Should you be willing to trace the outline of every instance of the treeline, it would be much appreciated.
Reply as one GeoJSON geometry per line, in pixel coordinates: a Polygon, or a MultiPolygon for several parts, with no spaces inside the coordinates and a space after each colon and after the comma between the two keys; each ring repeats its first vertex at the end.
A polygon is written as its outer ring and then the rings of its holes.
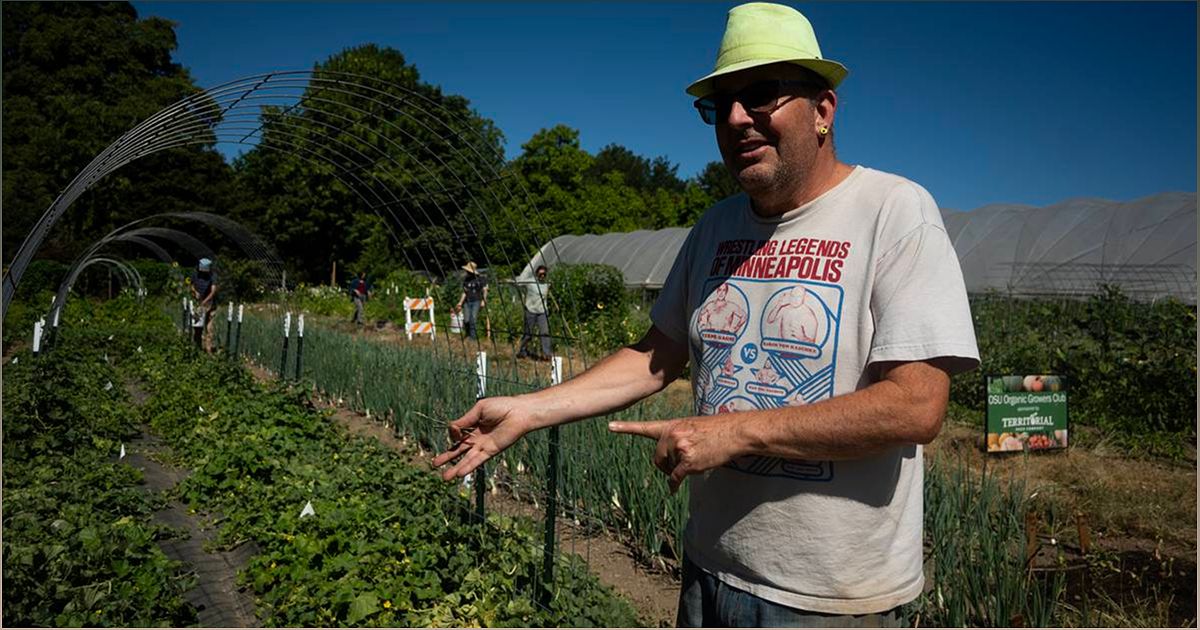
{"type": "MultiPolygon", "coordinates": [[[[312,66],[317,79],[344,77],[368,86],[369,96],[310,82],[298,107],[267,106],[260,113],[261,131],[230,165],[210,142],[169,150],[136,161],[104,179],[73,205],[37,255],[66,261],[107,232],[130,221],[161,212],[207,211],[236,219],[274,245],[294,280],[325,282],[335,264],[343,277],[353,269],[381,277],[398,266],[441,276],[470,258],[506,273],[518,270],[541,245],[555,236],[689,225],[714,201],[736,192],[736,185],[721,164],[713,162],[694,178],[682,178],[667,157],[646,158],[614,143],[593,154],[581,149],[578,130],[556,124],[535,134],[512,160],[504,160],[505,137],[495,124],[472,109],[469,101],[422,80],[418,70],[395,49],[366,44],[342,51],[312,66]]],[[[26,234],[72,177],[115,139],[161,109],[201,89],[171,55],[177,46],[172,22],[155,17],[141,18],[129,3],[4,3],[4,245],[11,259],[26,234]]],[[[219,255],[238,256],[211,233],[219,255]]],[[[227,142],[245,140],[231,134],[212,139],[227,142]]]]}

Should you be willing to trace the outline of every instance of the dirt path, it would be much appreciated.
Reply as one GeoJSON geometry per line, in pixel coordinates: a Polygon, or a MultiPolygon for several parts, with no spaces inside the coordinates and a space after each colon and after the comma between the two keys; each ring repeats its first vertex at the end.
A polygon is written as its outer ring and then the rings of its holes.
{"type": "MultiPolygon", "coordinates": [[[[197,609],[199,625],[203,627],[260,627],[254,612],[255,602],[249,593],[237,587],[237,574],[258,551],[254,544],[243,544],[232,550],[210,552],[205,549],[216,537],[215,529],[204,527],[200,515],[190,514],[183,503],[172,500],[167,507],[154,513],[153,519],[163,525],[184,532],[184,536],[160,541],[160,546],[169,558],[183,563],[197,574],[197,583],[184,597],[197,609]]],[[[157,492],[171,489],[188,475],[187,471],[159,462],[170,449],[144,425],[141,435],[128,445],[125,463],[142,471],[147,490],[157,492]]],[[[135,383],[129,382],[127,387],[136,404],[142,404],[148,395],[135,383]]]]}
{"type": "MultiPolygon", "coordinates": [[[[606,532],[586,532],[560,517],[556,525],[559,552],[577,554],[585,561],[594,575],[629,601],[647,624],[658,627],[674,626],[677,603],[679,583],[669,572],[657,567],[648,567],[636,560],[627,546],[606,532]]],[[[332,420],[352,435],[371,437],[408,458],[411,465],[435,473],[430,463],[432,455],[419,449],[413,442],[397,437],[391,427],[365,415],[323,402],[317,402],[318,408],[330,410],[332,420]]],[[[513,516],[523,516],[539,521],[543,518],[543,511],[529,503],[517,500],[498,490],[487,493],[486,504],[487,511],[513,516]]],[[[257,365],[246,363],[259,381],[274,381],[275,374],[257,365]]]]}

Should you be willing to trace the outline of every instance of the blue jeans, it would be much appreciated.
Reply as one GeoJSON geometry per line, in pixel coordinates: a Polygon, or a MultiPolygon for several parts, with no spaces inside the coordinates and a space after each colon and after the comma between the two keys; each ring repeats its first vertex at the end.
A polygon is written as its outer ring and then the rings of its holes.
{"type": "Polygon", "coordinates": [[[861,615],[839,615],[799,610],[771,602],[722,582],[693,564],[685,555],[683,565],[683,574],[676,626],[681,627],[836,627],[847,628],[870,627],[904,627],[898,608],[881,613],[861,615]]]}
{"type": "Polygon", "coordinates": [[[481,304],[481,301],[469,301],[464,303],[463,308],[463,326],[464,332],[468,338],[477,339],[477,322],[481,304]]]}

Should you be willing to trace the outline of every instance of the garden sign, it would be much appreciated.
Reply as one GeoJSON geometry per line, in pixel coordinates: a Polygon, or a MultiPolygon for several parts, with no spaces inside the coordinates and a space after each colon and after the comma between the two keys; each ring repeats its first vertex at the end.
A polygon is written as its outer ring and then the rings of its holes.
{"type": "Polygon", "coordinates": [[[1062,377],[1049,375],[988,375],[986,379],[987,389],[986,422],[988,452],[1007,452],[1066,448],[1068,439],[1068,416],[1067,393],[1062,377]]]}

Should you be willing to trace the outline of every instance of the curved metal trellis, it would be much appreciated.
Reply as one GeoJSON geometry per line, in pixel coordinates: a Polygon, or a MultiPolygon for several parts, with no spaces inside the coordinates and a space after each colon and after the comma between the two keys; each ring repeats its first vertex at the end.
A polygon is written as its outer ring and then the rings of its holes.
{"type": "MultiPolygon", "coordinates": [[[[270,73],[237,80],[192,95],[150,117],[110,145],[76,176],[48,209],[22,245],[4,281],[5,310],[30,259],[54,224],[80,196],[112,172],[157,152],[188,147],[210,148],[218,142],[257,147],[265,157],[282,153],[316,175],[306,184],[344,189],[355,210],[378,216],[408,268],[432,278],[443,277],[447,252],[452,259],[481,261],[483,267],[521,269],[547,241],[543,253],[558,252],[539,209],[506,165],[505,154],[486,128],[441,102],[420,91],[375,78],[348,73],[306,70],[270,73]],[[511,251],[482,246],[500,235],[516,245],[511,251]],[[430,226],[444,230],[443,242],[435,242],[430,226]]],[[[489,375],[486,380],[502,387],[526,391],[541,386],[517,368],[516,352],[496,352],[506,338],[512,343],[521,330],[492,330],[496,334],[469,341],[439,326],[439,341],[428,348],[440,370],[454,371],[430,382],[429,387],[445,387],[475,380],[474,371],[456,371],[475,350],[486,350],[508,362],[508,380],[489,375]]],[[[556,301],[566,308],[548,313],[553,339],[573,341],[564,312],[579,312],[576,295],[556,289],[556,301]]],[[[559,343],[568,371],[574,370],[577,355],[587,367],[587,355],[578,343],[559,343]]],[[[549,476],[545,489],[548,514],[555,514],[555,475],[549,476]]],[[[122,233],[119,238],[136,240],[161,236],[142,228],[122,233]]],[[[553,553],[553,516],[548,517],[547,546],[553,553]]],[[[584,461],[582,444],[576,463],[584,461]]]]}
{"type": "Polygon", "coordinates": [[[62,308],[80,270],[96,257],[97,253],[113,243],[127,242],[145,247],[165,262],[176,260],[153,239],[162,239],[183,248],[192,258],[215,257],[215,251],[200,239],[180,230],[157,226],[142,226],[147,222],[164,219],[175,219],[199,222],[216,228],[232,240],[248,255],[260,262],[269,282],[273,286],[282,281],[282,263],[267,244],[235,221],[221,216],[200,212],[174,212],[154,215],[131,222],[116,229],[90,246],[80,255],[57,290],[51,313],[53,320],[62,308]]]}
{"type": "MultiPolygon", "coordinates": [[[[489,144],[483,132],[423,93],[371,77],[331,71],[286,71],[241,79],[189,96],[130,130],[94,159],[57,198],[24,242],[4,282],[5,308],[31,256],[54,223],[78,197],[110,173],[138,159],[167,149],[230,142],[282,152],[316,168],[347,189],[359,203],[359,209],[379,216],[410,268],[438,278],[443,270],[429,264],[440,256],[422,232],[427,225],[439,225],[450,233],[450,243],[443,245],[460,259],[482,258],[485,265],[519,269],[550,236],[527,192],[517,186],[503,170],[504,158],[498,147],[489,144]],[[516,239],[524,252],[500,252],[502,260],[489,260],[479,244],[503,232],[516,239]],[[514,220],[510,213],[489,213],[486,209],[519,203],[523,221],[514,220]],[[427,142],[414,135],[418,131],[437,140],[427,142]]],[[[550,317],[554,335],[563,339],[569,329],[558,317],[550,317]]],[[[557,300],[571,305],[575,296],[560,293],[557,300]]]]}
{"type": "MultiPolygon", "coordinates": [[[[139,272],[131,265],[126,262],[110,257],[96,256],[87,259],[71,270],[61,285],[57,295],[61,296],[69,292],[83,272],[89,267],[96,264],[104,264],[118,269],[121,273],[127,286],[136,290],[140,297],[144,291],[144,282],[139,272]]],[[[57,327],[57,317],[53,317],[52,320],[57,327]]],[[[56,307],[52,312],[57,315],[59,311],[56,307]]],[[[56,295],[56,304],[59,299],[56,295]]]]}

